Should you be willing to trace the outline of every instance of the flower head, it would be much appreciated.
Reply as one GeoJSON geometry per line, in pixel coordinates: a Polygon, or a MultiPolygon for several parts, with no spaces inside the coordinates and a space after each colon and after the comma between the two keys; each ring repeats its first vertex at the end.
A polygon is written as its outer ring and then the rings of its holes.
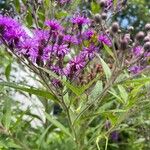
{"type": "Polygon", "coordinates": [[[140,72],[143,68],[140,66],[135,65],[129,68],[129,69],[132,74],[136,74],[140,72]]]}
{"type": "Polygon", "coordinates": [[[10,45],[11,45],[16,48],[18,45],[20,40],[22,40],[22,39],[27,37],[27,35],[25,31],[22,27],[21,24],[19,24],[16,20],[9,17],[1,16],[0,17],[0,35],[2,35],[3,39],[10,45]]]}
{"type": "Polygon", "coordinates": [[[98,50],[98,48],[93,44],[92,44],[88,47],[84,47],[82,53],[86,58],[92,59],[94,56],[95,52],[99,51],[98,50]]]}
{"type": "Polygon", "coordinates": [[[59,57],[64,57],[69,51],[68,44],[63,44],[61,45],[55,44],[53,48],[55,54],[59,57]]]}
{"type": "Polygon", "coordinates": [[[143,50],[142,46],[137,46],[132,49],[134,50],[132,50],[134,55],[137,56],[141,56],[139,55],[143,54],[143,50]]]}
{"type": "Polygon", "coordinates": [[[93,29],[90,29],[86,30],[83,34],[83,38],[87,40],[89,40],[91,37],[92,39],[92,37],[94,34],[94,30],[93,29]]]}
{"type": "Polygon", "coordinates": [[[53,20],[49,20],[45,21],[45,25],[49,27],[50,27],[51,30],[56,30],[54,31],[58,30],[62,30],[64,28],[60,25],[59,21],[58,21],[54,19],[53,20]]]}
{"type": "Polygon", "coordinates": [[[90,23],[90,19],[83,16],[77,15],[78,16],[74,16],[71,20],[71,22],[74,24],[78,24],[76,25],[81,26],[85,24],[89,24],[90,23]]]}
{"type": "Polygon", "coordinates": [[[104,34],[100,34],[102,35],[99,35],[98,40],[104,44],[106,44],[108,46],[112,46],[112,43],[108,35],[104,34]]]}
{"type": "Polygon", "coordinates": [[[64,39],[64,42],[73,44],[77,45],[78,43],[78,41],[76,37],[68,34],[69,35],[65,35],[63,41],[64,39]]]}
{"type": "Polygon", "coordinates": [[[81,54],[81,53],[77,56],[76,56],[72,59],[70,61],[67,65],[66,68],[63,69],[65,75],[71,77],[73,77],[76,73],[81,71],[85,66],[85,64],[86,64],[84,55],[81,54]]]}

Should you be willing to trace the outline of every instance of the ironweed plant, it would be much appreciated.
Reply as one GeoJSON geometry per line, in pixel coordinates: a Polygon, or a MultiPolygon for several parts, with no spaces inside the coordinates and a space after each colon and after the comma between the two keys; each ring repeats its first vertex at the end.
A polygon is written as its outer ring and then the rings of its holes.
{"type": "MultiPolygon", "coordinates": [[[[35,95],[43,98],[40,99],[44,109],[44,116],[38,116],[46,120],[42,123],[43,133],[40,142],[37,136],[35,139],[35,144],[23,144],[17,141],[16,143],[23,149],[51,149],[50,140],[53,135],[52,130],[57,128],[56,135],[61,134],[62,138],[66,138],[71,147],[66,147],[57,149],[93,150],[107,149],[109,145],[109,140],[118,140],[119,136],[119,131],[126,129],[125,123],[129,118],[142,109],[140,103],[148,100],[150,95],[149,90],[150,77],[148,75],[150,68],[149,64],[150,58],[150,23],[146,24],[144,30],[137,33],[135,37],[131,34],[134,32],[134,27],[130,27],[126,30],[121,29],[118,22],[111,22],[112,17],[127,7],[127,0],[104,0],[92,1],[90,4],[90,9],[87,8],[83,10],[80,7],[80,0],[59,0],[31,1],[24,0],[20,1],[15,1],[16,9],[19,18],[11,16],[7,12],[0,14],[0,42],[1,46],[7,48],[8,53],[10,53],[23,64],[36,74],[42,86],[40,89],[26,85],[4,81],[0,82],[0,86],[6,86],[35,95]],[[50,107],[53,102],[53,109],[50,107]]],[[[11,133],[10,127],[3,124],[2,126],[8,136],[14,137],[16,133],[11,133]]],[[[82,4],[87,3],[85,0],[82,4]]]]}

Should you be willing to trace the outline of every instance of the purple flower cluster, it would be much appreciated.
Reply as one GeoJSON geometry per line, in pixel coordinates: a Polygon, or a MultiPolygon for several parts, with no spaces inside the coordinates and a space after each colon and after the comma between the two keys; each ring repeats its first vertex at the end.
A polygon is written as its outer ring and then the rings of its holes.
{"type": "Polygon", "coordinates": [[[0,37],[1,43],[9,45],[10,50],[20,56],[21,55],[30,60],[34,64],[42,67],[46,66],[47,67],[54,72],[59,75],[65,75],[72,78],[79,72],[84,68],[88,61],[94,58],[95,54],[99,49],[99,43],[95,42],[95,38],[97,38],[97,41],[100,40],[106,44],[110,45],[110,41],[108,39],[105,35],[101,35],[101,38],[97,35],[93,28],[89,27],[88,29],[84,29],[81,27],[87,26],[91,23],[90,19],[79,14],[74,16],[73,16],[69,23],[71,27],[69,30],[62,26],[59,21],[54,19],[45,21],[46,29],[39,29],[31,30],[30,34],[25,30],[23,26],[14,19],[8,17],[0,16],[0,37]],[[85,42],[90,40],[89,44],[85,44],[85,42]],[[80,28],[74,28],[74,25],[76,25],[80,28]],[[77,52],[76,50],[75,46],[77,48],[77,52]]]}

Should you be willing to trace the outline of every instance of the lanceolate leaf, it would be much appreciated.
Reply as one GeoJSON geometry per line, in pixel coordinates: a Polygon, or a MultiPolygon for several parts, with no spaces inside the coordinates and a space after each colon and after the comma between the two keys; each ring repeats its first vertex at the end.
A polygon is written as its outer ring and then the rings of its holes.
{"type": "Polygon", "coordinates": [[[44,112],[47,119],[54,125],[63,131],[63,132],[71,137],[72,137],[72,136],[69,132],[67,128],[65,127],[58,121],[53,117],[45,112],[44,112]]]}
{"type": "Polygon", "coordinates": [[[97,55],[101,62],[105,75],[107,80],[109,80],[109,78],[111,77],[111,73],[112,74],[110,69],[106,62],[98,55],[97,55]]]}
{"type": "Polygon", "coordinates": [[[0,82],[0,86],[5,86],[13,88],[17,90],[26,92],[31,94],[35,94],[34,95],[42,97],[56,101],[57,99],[55,96],[48,91],[40,90],[41,89],[36,89],[36,88],[24,85],[19,85],[14,83],[8,82],[0,82]]]}
{"type": "Polygon", "coordinates": [[[114,54],[110,48],[106,45],[104,43],[104,48],[110,56],[113,56],[111,57],[115,60],[114,54]]]}
{"type": "Polygon", "coordinates": [[[122,85],[118,85],[118,90],[119,88],[120,95],[124,101],[126,103],[128,99],[128,94],[126,90],[122,85]]]}

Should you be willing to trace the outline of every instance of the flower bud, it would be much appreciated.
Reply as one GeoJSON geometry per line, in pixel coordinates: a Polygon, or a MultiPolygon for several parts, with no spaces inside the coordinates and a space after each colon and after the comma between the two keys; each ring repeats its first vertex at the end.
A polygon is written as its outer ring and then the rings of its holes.
{"type": "Polygon", "coordinates": [[[150,23],[147,23],[145,26],[145,30],[148,31],[150,31],[150,23]]]}
{"type": "Polygon", "coordinates": [[[117,33],[119,29],[119,25],[118,22],[114,22],[112,25],[111,30],[113,33],[117,33]]]}
{"type": "Polygon", "coordinates": [[[106,13],[102,13],[101,16],[102,20],[106,20],[107,18],[107,14],[106,13]]]}
{"type": "Polygon", "coordinates": [[[137,33],[136,36],[136,40],[139,41],[143,40],[144,36],[145,36],[144,32],[141,31],[137,33]]]}
{"type": "Polygon", "coordinates": [[[150,37],[148,36],[147,35],[144,39],[144,42],[146,42],[150,41],[150,37]]]}
{"type": "Polygon", "coordinates": [[[122,39],[121,41],[120,39],[120,49],[122,50],[126,50],[128,45],[128,41],[126,39],[122,39]]]}
{"type": "Polygon", "coordinates": [[[104,0],[100,0],[100,2],[99,3],[101,8],[104,8],[106,5],[106,1],[104,0]]]}
{"type": "Polygon", "coordinates": [[[96,14],[94,17],[95,22],[97,23],[101,23],[101,18],[100,14],[96,14]]]}
{"type": "Polygon", "coordinates": [[[150,42],[146,42],[144,45],[144,50],[149,51],[150,51],[150,42]]]}

